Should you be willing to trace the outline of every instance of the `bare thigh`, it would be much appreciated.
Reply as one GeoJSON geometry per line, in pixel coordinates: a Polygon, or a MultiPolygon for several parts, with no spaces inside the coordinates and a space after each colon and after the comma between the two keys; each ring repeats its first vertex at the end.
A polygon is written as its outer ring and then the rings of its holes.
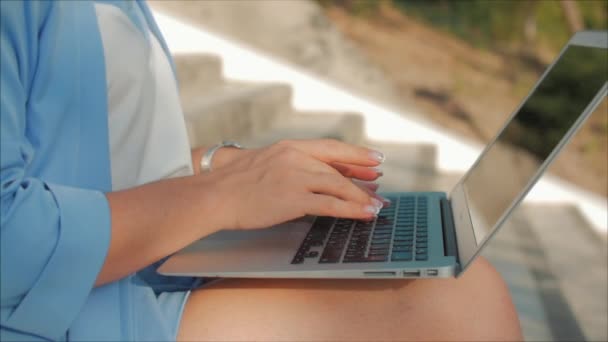
{"type": "Polygon", "coordinates": [[[177,340],[190,341],[313,341],[431,340],[435,341],[456,340],[460,341],[521,340],[521,333],[516,312],[505,284],[492,266],[481,258],[460,279],[400,280],[256,280],[235,279],[225,280],[194,292],[186,305],[177,340]]]}

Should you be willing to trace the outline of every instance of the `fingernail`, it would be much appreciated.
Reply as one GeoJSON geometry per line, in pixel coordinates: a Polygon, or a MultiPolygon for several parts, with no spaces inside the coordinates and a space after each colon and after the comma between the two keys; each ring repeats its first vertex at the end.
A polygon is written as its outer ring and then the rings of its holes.
{"type": "Polygon", "coordinates": [[[364,211],[368,213],[370,213],[374,215],[378,215],[378,214],[380,210],[376,207],[372,205],[368,205],[364,207],[364,211]]]}
{"type": "Polygon", "coordinates": [[[377,195],[380,200],[382,201],[384,206],[390,205],[393,202],[390,199],[383,197],[379,195],[377,195]]]}
{"type": "Polygon", "coordinates": [[[361,186],[365,187],[365,188],[370,190],[375,191],[379,188],[379,184],[373,181],[369,181],[353,180],[354,183],[361,186]]]}
{"type": "Polygon", "coordinates": [[[377,208],[377,212],[379,212],[381,208],[382,210],[383,205],[382,201],[381,201],[377,199],[372,197],[371,200],[374,207],[377,208]]]}
{"type": "Polygon", "coordinates": [[[371,151],[369,155],[371,159],[380,163],[383,163],[385,160],[385,155],[382,153],[378,151],[371,151]]]}
{"type": "Polygon", "coordinates": [[[371,169],[377,173],[379,175],[377,176],[382,176],[383,174],[383,170],[382,172],[381,168],[377,167],[372,167],[371,169]]]}

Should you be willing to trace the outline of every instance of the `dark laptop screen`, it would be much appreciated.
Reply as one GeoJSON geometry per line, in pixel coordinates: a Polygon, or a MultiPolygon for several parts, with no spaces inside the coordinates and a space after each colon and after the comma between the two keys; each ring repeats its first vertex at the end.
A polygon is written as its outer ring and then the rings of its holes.
{"type": "Polygon", "coordinates": [[[477,242],[481,243],[500,218],[526,187],[541,166],[607,81],[608,69],[608,58],[606,49],[601,48],[570,45],[532,94],[500,134],[494,144],[486,151],[477,164],[464,181],[464,187],[477,242]]]}

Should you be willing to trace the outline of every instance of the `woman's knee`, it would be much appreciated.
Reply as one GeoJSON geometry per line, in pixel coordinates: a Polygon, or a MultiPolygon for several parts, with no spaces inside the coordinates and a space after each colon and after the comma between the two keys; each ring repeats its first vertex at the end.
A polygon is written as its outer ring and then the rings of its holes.
{"type": "Polygon", "coordinates": [[[417,296],[421,295],[441,298],[439,301],[434,301],[435,305],[426,305],[427,312],[443,322],[445,328],[443,332],[445,339],[487,340],[518,340],[522,338],[518,317],[507,286],[500,274],[485,258],[480,257],[475,260],[461,277],[454,279],[424,281],[416,281],[412,289],[417,289],[417,296]]]}
{"type": "Polygon", "coordinates": [[[490,283],[497,286],[500,285],[500,288],[506,289],[506,283],[499,272],[495,268],[486,258],[479,256],[472,263],[460,278],[454,279],[457,281],[467,282],[467,283],[471,282],[474,284],[468,284],[474,286],[480,282],[480,281],[490,283]]]}
{"type": "Polygon", "coordinates": [[[301,338],[311,340],[368,340],[373,339],[396,340],[516,340],[521,338],[518,320],[506,286],[500,275],[489,262],[480,257],[459,279],[441,279],[406,281],[369,281],[253,280],[229,280],[217,283],[204,290],[194,292],[186,308],[180,338],[185,339],[189,337],[237,340],[246,336],[255,336],[261,340],[301,338]],[[236,318],[243,323],[237,331],[228,329],[236,318]],[[379,322],[372,317],[387,317],[379,322]]]}

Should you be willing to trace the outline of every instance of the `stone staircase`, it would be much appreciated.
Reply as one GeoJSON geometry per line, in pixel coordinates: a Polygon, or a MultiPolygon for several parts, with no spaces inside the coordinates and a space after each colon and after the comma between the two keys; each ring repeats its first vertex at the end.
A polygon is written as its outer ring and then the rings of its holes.
{"type": "MultiPolygon", "coordinates": [[[[573,206],[556,206],[524,205],[518,209],[483,253],[497,268],[505,278],[509,286],[519,313],[525,338],[529,341],[608,341],[607,276],[607,255],[605,241],[596,235],[573,206]]],[[[387,160],[382,166],[385,175],[380,179],[381,188],[400,191],[432,190],[449,191],[463,175],[457,174],[444,174],[437,171],[435,146],[427,144],[400,145],[367,140],[364,131],[364,121],[357,113],[297,112],[291,107],[291,91],[289,85],[234,82],[222,79],[221,60],[212,55],[175,55],[185,117],[192,146],[209,145],[222,140],[233,139],[251,147],[263,146],[284,138],[333,138],[378,149],[386,154],[387,160]]]]}

